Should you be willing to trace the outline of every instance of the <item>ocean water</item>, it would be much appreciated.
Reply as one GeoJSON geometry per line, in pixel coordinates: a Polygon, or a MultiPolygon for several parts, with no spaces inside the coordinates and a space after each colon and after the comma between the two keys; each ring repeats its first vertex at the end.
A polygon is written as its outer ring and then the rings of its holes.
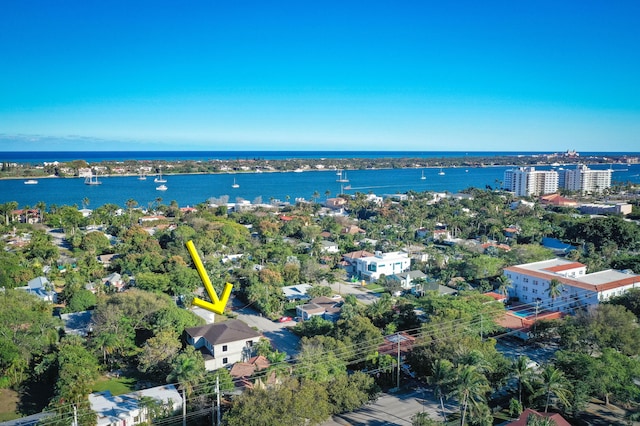
{"type": "MultiPolygon", "coordinates": [[[[40,178],[37,185],[25,185],[23,179],[10,179],[0,180],[0,203],[15,201],[22,207],[32,206],[41,201],[49,204],[81,206],[83,199],[89,198],[89,209],[110,203],[124,207],[129,199],[137,200],[138,205],[145,207],[162,197],[162,203],[167,204],[174,200],[181,206],[192,205],[207,201],[212,197],[228,196],[230,203],[240,200],[268,202],[273,199],[293,202],[297,198],[312,199],[316,192],[320,201],[343,192],[347,194],[358,192],[383,195],[413,191],[457,192],[470,187],[482,188],[499,186],[507,167],[464,168],[443,168],[445,175],[439,175],[440,168],[403,169],[348,170],[349,183],[338,183],[335,171],[276,172],[192,175],[165,175],[167,191],[155,190],[159,184],[153,182],[153,175],[144,180],[139,180],[137,176],[125,177],[100,177],[101,185],[92,186],[84,185],[84,178],[40,178]],[[231,188],[235,178],[239,188],[231,188]],[[426,179],[421,180],[422,172],[426,179]]],[[[615,165],[612,181],[640,183],[640,165],[621,166],[615,165]]],[[[606,166],[595,165],[591,168],[606,168],[606,166]]]]}

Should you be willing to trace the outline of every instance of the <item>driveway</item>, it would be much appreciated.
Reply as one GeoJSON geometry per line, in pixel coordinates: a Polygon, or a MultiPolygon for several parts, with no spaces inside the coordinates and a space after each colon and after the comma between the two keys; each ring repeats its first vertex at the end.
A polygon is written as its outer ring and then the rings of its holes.
{"type": "Polygon", "coordinates": [[[274,348],[282,352],[285,352],[292,357],[298,353],[298,346],[300,338],[288,329],[295,326],[296,322],[292,321],[285,323],[280,323],[266,318],[258,312],[235,297],[230,300],[233,312],[237,314],[237,318],[241,320],[251,327],[255,327],[262,332],[263,336],[271,341],[274,348]]]}
{"type": "Polygon", "coordinates": [[[343,297],[349,294],[355,295],[356,299],[361,302],[368,305],[373,303],[379,298],[378,294],[370,291],[364,287],[364,288],[358,283],[356,284],[349,282],[342,281],[344,282],[336,282],[329,284],[334,292],[343,296],[343,297]]]}

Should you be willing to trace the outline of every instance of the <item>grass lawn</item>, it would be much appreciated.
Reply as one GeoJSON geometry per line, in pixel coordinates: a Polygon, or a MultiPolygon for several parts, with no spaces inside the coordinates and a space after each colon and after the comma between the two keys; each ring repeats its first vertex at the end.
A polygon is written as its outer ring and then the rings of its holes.
{"type": "Polygon", "coordinates": [[[376,283],[371,283],[362,288],[364,289],[362,290],[368,290],[372,292],[377,293],[384,292],[385,290],[385,288],[383,286],[376,283]]]}
{"type": "Polygon", "coordinates": [[[17,407],[18,399],[18,395],[15,391],[7,389],[0,389],[0,422],[12,420],[21,417],[16,411],[17,407]]]}
{"type": "Polygon", "coordinates": [[[95,392],[101,392],[107,390],[109,390],[113,396],[129,393],[133,391],[136,380],[135,378],[125,377],[113,378],[109,378],[105,376],[101,376],[95,384],[92,391],[95,392]]]}

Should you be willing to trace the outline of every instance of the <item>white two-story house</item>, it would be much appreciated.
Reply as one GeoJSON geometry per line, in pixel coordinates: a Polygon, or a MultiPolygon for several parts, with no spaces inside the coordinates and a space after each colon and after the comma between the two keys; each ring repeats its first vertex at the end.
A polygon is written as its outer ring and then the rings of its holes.
{"type": "Polygon", "coordinates": [[[252,355],[252,346],[260,339],[261,334],[257,332],[241,321],[233,319],[221,323],[209,324],[204,326],[187,328],[185,330],[187,343],[200,350],[204,356],[206,370],[211,371],[234,364],[236,362],[248,360],[252,355]]]}
{"type": "Polygon", "coordinates": [[[374,255],[355,259],[355,275],[368,282],[374,282],[379,279],[382,274],[389,276],[401,273],[409,270],[411,261],[407,253],[399,252],[394,252],[384,253],[377,250],[374,255]]]}
{"type": "Polygon", "coordinates": [[[520,302],[543,309],[565,312],[570,313],[577,309],[588,307],[622,294],[632,288],[640,287],[640,275],[614,270],[606,270],[588,274],[586,264],[557,258],[554,259],[504,268],[504,274],[510,281],[509,296],[518,298],[520,302]],[[550,284],[554,279],[560,282],[560,294],[552,298],[549,291],[550,284]]]}

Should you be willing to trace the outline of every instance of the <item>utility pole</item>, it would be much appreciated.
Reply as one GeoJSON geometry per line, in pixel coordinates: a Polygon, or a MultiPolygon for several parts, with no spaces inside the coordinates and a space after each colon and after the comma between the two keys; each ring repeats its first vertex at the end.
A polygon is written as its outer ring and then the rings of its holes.
{"type": "Polygon", "coordinates": [[[183,401],[182,410],[183,418],[182,425],[185,426],[186,426],[186,408],[187,404],[185,390],[184,386],[183,385],[182,390],[183,401]]]}
{"type": "Polygon", "coordinates": [[[78,421],[77,408],[75,404],[71,407],[73,407],[73,422],[72,426],[78,426],[78,421]]]}
{"type": "Polygon", "coordinates": [[[397,343],[398,347],[397,348],[397,389],[399,392],[400,388],[400,372],[401,368],[400,361],[401,363],[400,352],[400,332],[396,333],[397,343]]]}
{"type": "Polygon", "coordinates": [[[219,376],[216,376],[216,405],[217,409],[216,414],[217,423],[215,423],[219,426],[221,423],[221,408],[220,395],[219,380],[219,376]]]}

